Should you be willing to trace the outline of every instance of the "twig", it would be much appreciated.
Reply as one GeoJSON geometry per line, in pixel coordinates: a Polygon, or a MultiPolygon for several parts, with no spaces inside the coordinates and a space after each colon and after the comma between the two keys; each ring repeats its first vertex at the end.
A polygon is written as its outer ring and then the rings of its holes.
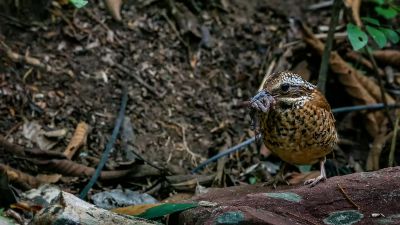
{"type": "Polygon", "coordinates": [[[12,61],[17,62],[23,62],[29,65],[34,66],[38,68],[43,69],[50,72],[53,70],[52,67],[43,63],[38,59],[25,55],[21,55],[12,51],[12,49],[6,44],[2,41],[0,41],[1,47],[0,45],[0,49],[1,49],[6,52],[6,54],[12,61]]]}
{"type": "Polygon", "coordinates": [[[107,160],[113,146],[115,142],[121,126],[122,124],[128,99],[127,87],[123,85],[122,98],[120,108],[117,119],[115,123],[114,129],[111,137],[107,144],[105,149],[102,155],[102,157],[97,167],[95,172],[92,177],[88,183],[81,192],[79,196],[82,199],[84,199],[89,191],[93,186],[97,180],[107,160]]]}
{"type": "Polygon", "coordinates": [[[317,10],[328,7],[332,6],[334,2],[333,0],[328,0],[330,1],[325,1],[319,2],[315,4],[313,4],[306,8],[309,10],[317,10]]]}
{"type": "MultiPolygon", "coordinates": [[[[341,40],[347,38],[347,32],[337,32],[335,33],[334,34],[334,38],[332,39],[337,39],[341,40]]],[[[284,49],[297,45],[301,43],[303,43],[299,40],[294,40],[296,41],[289,42],[285,44],[283,44],[281,48],[284,49]]],[[[327,33],[318,33],[320,34],[315,34],[315,38],[320,39],[327,39],[328,35],[327,33]]]]}
{"type": "Polygon", "coordinates": [[[351,204],[358,210],[360,210],[360,207],[352,200],[341,186],[338,182],[337,185],[339,189],[344,196],[349,202],[351,204]]]}
{"type": "MultiPolygon", "coordinates": [[[[348,112],[360,111],[367,110],[378,110],[386,108],[384,107],[386,106],[382,103],[376,103],[378,104],[362,105],[353,106],[343,107],[332,109],[333,114],[348,112]]],[[[389,109],[393,109],[400,108],[400,104],[389,104],[391,105],[387,105],[387,106],[389,109]]]]}
{"type": "Polygon", "coordinates": [[[14,125],[11,129],[8,130],[4,138],[4,139],[8,139],[9,136],[20,127],[23,123],[24,122],[18,122],[18,123],[14,125]]]}
{"type": "Polygon", "coordinates": [[[319,73],[319,77],[317,86],[319,90],[323,93],[325,93],[325,89],[327,78],[328,67],[330,55],[332,47],[332,43],[336,27],[338,23],[339,13],[341,6],[342,1],[340,0],[335,0],[333,5],[331,19],[329,27],[328,35],[325,46],[323,54],[319,73]]]}
{"type": "Polygon", "coordinates": [[[28,55],[22,55],[15,52],[4,42],[0,40],[0,50],[3,50],[11,61],[16,62],[16,63],[21,62],[29,65],[46,71],[55,74],[59,74],[64,73],[73,76],[73,72],[72,71],[67,69],[65,70],[63,69],[57,70],[51,66],[42,62],[38,59],[30,56],[28,55]]]}
{"type": "MultiPolygon", "coordinates": [[[[347,32],[335,32],[333,36],[334,36],[333,39],[343,39],[347,38],[347,32]]],[[[315,37],[318,39],[326,39],[328,38],[328,34],[324,33],[318,33],[320,34],[315,34],[315,37]]]]}
{"type": "Polygon", "coordinates": [[[131,68],[126,68],[128,67],[119,64],[115,64],[116,67],[127,75],[131,76],[148,90],[153,94],[158,97],[160,98],[163,96],[158,92],[151,86],[147,83],[134,72],[130,72],[131,68]]]}
{"type": "Polygon", "coordinates": [[[392,131],[387,134],[386,134],[382,132],[378,134],[374,137],[374,141],[371,144],[370,150],[367,157],[366,166],[365,166],[367,171],[371,171],[380,169],[380,165],[379,167],[380,161],[380,157],[385,144],[393,135],[393,131],[392,131]]]}
{"type": "Polygon", "coordinates": [[[5,137],[0,134],[0,149],[2,149],[6,152],[20,157],[31,157],[29,158],[36,157],[46,158],[59,159],[65,159],[65,156],[61,153],[53,151],[42,150],[38,148],[26,148],[26,149],[19,145],[12,143],[8,142],[5,137]]]}
{"type": "MultiPolygon", "coordinates": [[[[188,50],[190,49],[190,48],[189,44],[185,41],[184,40],[175,25],[168,16],[166,12],[164,11],[162,11],[161,14],[165,19],[167,22],[171,27],[174,32],[177,36],[177,37],[188,50]]],[[[171,9],[174,10],[176,10],[176,8],[171,9]]],[[[169,0],[168,2],[170,2],[169,0]]]]}
{"type": "Polygon", "coordinates": [[[397,134],[398,128],[398,124],[400,120],[400,114],[399,114],[396,119],[394,126],[393,135],[391,143],[390,154],[389,153],[388,166],[390,167],[394,166],[394,159],[396,146],[397,134]]]}
{"type": "Polygon", "coordinates": [[[255,137],[253,137],[239,144],[219,153],[208,159],[195,168],[190,172],[195,173],[196,173],[201,169],[210,163],[215,161],[222,157],[223,157],[241,149],[249,145],[255,141],[255,137]]]}
{"type": "MultiPolygon", "coordinates": [[[[165,171],[165,169],[158,166],[157,166],[153,163],[148,160],[144,159],[141,155],[134,150],[132,150],[132,153],[140,160],[141,160],[150,166],[154,168],[163,172],[165,171]]],[[[171,172],[167,171],[167,175],[168,174],[171,172]]]]}
{"type": "Polygon", "coordinates": [[[261,91],[262,90],[265,83],[267,79],[267,78],[272,72],[275,67],[276,61],[275,57],[270,64],[267,70],[266,74],[265,74],[263,79],[258,90],[259,91],[261,91]]]}
{"type": "MultiPolygon", "coordinates": [[[[375,69],[374,68],[373,64],[368,60],[361,55],[353,51],[350,51],[346,53],[346,56],[355,61],[361,64],[371,70],[375,69]]],[[[380,77],[385,75],[383,70],[379,68],[378,69],[380,77]]]]}
{"type": "Polygon", "coordinates": [[[205,159],[200,155],[191,151],[187,144],[186,139],[185,129],[184,126],[183,126],[179,124],[176,125],[180,126],[182,132],[182,136],[183,146],[185,150],[191,157],[192,164],[197,165],[196,157],[197,158],[199,158],[201,160],[205,159]]]}
{"type": "MultiPolygon", "coordinates": [[[[93,13],[86,8],[84,8],[84,10],[88,16],[90,18],[97,22],[99,24],[108,32],[112,31],[107,25],[94,15],[93,14],[93,13]]],[[[117,41],[118,45],[121,46],[123,45],[120,39],[118,38],[117,33],[114,32],[114,36],[116,41],[117,41]]]]}
{"type": "MultiPolygon", "coordinates": [[[[255,141],[256,137],[252,137],[239,144],[234,146],[215,155],[205,161],[192,170],[191,173],[196,173],[207,165],[219,159],[220,158],[240,150],[247,146],[251,144],[255,141]]],[[[333,109],[332,108],[332,113],[334,114],[348,112],[367,110],[376,110],[384,108],[384,106],[381,102],[380,104],[376,104],[357,106],[344,107],[333,109]]],[[[400,104],[391,104],[393,105],[388,105],[388,107],[393,108],[400,108],[400,104]]]]}
{"type": "Polygon", "coordinates": [[[385,113],[387,116],[392,127],[394,127],[393,121],[390,115],[387,101],[386,96],[384,90],[383,84],[381,76],[379,76],[379,70],[376,62],[369,48],[367,47],[365,48],[369,58],[372,63],[375,76],[378,81],[379,86],[383,104],[385,105],[385,113]]]}
{"type": "MultiPolygon", "coordinates": [[[[183,38],[175,25],[168,16],[164,9],[161,13],[161,14],[167,22],[171,27],[172,31],[173,30],[177,37],[184,46],[185,46],[188,56],[189,65],[191,65],[191,48],[188,42],[186,42],[183,38]]],[[[171,9],[170,9],[173,15],[177,10],[176,7],[175,7],[173,2],[171,0],[167,0],[167,3],[171,9]]],[[[201,43],[200,41],[199,46],[201,43]]]]}
{"type": "MultiPolygon", "coordinates": [[[[225,165],[227,161],[227,159],[223,157],[218,160],[217,166],[217,170],[216,175],[214,179],[214,184],[221,186],[224,179],[224,171],[225,165]]],[[[231,138],[225,131],[223,135],[226,137],[224,139],[226,140],[223,148],[225,148],[231,145],[232,143],[231,138]]]]}
{"type": "Polygon", "coordinates": [[[294,217],[303,221],[305,221],[310,224],[314,225],[318,225],[318,224],[313,222],[313,221],[308,220],[308,219],[292,213],[288,211],[289,212],[285,212],[285,214],[288,214],[294,217]]]}

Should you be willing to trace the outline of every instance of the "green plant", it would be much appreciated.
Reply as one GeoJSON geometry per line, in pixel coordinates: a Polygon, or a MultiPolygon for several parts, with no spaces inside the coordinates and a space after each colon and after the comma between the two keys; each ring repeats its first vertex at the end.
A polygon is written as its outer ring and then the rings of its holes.
{"type": "MultiPolygon", "coordinates": [[[[399,36],[400,30],[395,31],[391,26],[386,25],[382,25],[378,19],[370,17],[361,17],[362,20],[365,25],[361,28],[352,23],[347,23],[347,32],[349,40],[354,50],[357,51],[363,48],[367,45],[368,41],[368,35],[372,38],[379,48],[383,48],[387,44],[388,40],[394,44],[398,43],[400,39],[399,36]]],[[[392,19],[396,17],[400,11],[400,7],[395,4],[393,0],[373,0],[374,4],[374,11],[383,19],[388,20],[392,19]]]]}
{"type": "Polygon", "coordinates": [[[88,2],[87,0],[69,0],[69,2],[75,6],[77,8],[81,8],[85,6],[88,2]]]}

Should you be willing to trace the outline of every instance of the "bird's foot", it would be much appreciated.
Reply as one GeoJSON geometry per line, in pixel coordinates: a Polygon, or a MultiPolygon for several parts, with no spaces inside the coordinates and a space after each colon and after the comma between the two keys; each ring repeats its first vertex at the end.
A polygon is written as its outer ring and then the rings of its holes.
{"type": "Polygon", "coordinates": [[[273,96],[271,94],[264,90],[263,90],[259,92],[250,100],[250,107],[255,110],[258,111],[260,111],[264,113],[267,113],[271,107],[275,104],[275,100],[273,96]]]}
{"type": "Polygon", "coordinates": [[[324,158],[320,160],[320,175],[318,177],[310,179],[304,182],[304,185],[308,185],[309,187],[313,187],[322,181],[325,181],[327,179],[324,165],[326,160],[325,156],[324,158]]]}
{"type": "Polygon", "coordinates": [[[324,177],[326,176],[320,175],[318,177],[307,180],[304,183],[304,185],[308,185],[309,187],[313,187],[319,183],[326,180],[328,178],[324,177]]]}

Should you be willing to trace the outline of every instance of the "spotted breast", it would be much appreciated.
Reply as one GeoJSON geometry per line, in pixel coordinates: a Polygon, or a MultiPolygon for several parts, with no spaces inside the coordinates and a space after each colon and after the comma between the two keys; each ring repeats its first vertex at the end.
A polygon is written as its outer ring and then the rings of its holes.
{"type": "Polygon", "coordinates": [[[335,124],[335,120],[332,114],[329,104],[323,95],[315,86],[301,78],[299,75],[289,72],[280,72],[267,77],[266,83],[261,91],[251,99],[251,108],[256,111],[255,115],[258,122],[257,126],[262,136],[265,146],[284,161],[290,164],[313,164],[321,161],[321,176],[317,179],[307,182],[313,185],[326,178],[325,172],[323,168],[325,156],[331,152],[338,139],[335,124]]]}

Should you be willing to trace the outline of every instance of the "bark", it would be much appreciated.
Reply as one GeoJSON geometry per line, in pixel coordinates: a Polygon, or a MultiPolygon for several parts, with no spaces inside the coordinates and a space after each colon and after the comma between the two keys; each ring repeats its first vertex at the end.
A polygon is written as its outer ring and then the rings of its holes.
{"type": "Polygon", "coordinates": [[[303,185],[297,186],[288,186],[274,190],[269,187],[251,185],[217,189],[212,189],[206,194],[193,198],[192,201],[209,201],[218,205],[211,207],[200,207],[180,213],[179,218],[172,220],[177,222],[171,224],[222,224],[226,223],[249,224],[344,224],[400,224],[400,167],[392,167],[373,172],[366,172],[329,178],[327,181],[312,188],[303,185]]]}

